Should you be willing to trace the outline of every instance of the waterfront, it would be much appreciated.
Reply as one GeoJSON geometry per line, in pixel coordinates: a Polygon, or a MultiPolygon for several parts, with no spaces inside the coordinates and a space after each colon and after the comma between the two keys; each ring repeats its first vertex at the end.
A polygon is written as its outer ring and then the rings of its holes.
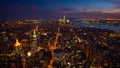
{"type": "Polygon", "coordinates": [[[91,23],[86,23],[84,20],[72,19],[71,20],[74,24],[79,25],[85,27],[92,27],[100,29],[106,29],[116,31],[120,31],[120,26],[116,26],[104,24],[100,24],[94,23],[95,24],[91,23]]]}
{"type": "Polygon", "coordinates": [[[0,54],[0,68],[120,68],[120,0],[0,0],[0,54]]]}

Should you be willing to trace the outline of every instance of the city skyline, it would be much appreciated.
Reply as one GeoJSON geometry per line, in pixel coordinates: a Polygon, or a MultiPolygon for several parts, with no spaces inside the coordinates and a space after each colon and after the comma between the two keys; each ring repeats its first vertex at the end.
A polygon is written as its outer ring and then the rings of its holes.
{"type": "Polygon", "coordinates": [[[0,15],[0,19],[30,19],[47,18],[59,18],[63,17],[64,13],[68,18],[101,18],[105,17],[110,18],[120,18],[120,0],[1,0],[0,3],[0,10],[1,8],[0,15]]]}

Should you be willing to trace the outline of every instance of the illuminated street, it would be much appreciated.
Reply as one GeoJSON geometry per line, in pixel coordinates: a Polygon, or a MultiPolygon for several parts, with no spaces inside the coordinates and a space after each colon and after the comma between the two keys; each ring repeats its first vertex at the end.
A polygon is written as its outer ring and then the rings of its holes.
{"type": "Polygon", "coordinates": [[[3,30],[1,30],[1,40],[2,38],[4,39],[0,42],[10,49],[4,49],[3,50],[4,46],[1,46],[1,55],[0,53],[1,59],[0,58],[2,67],[3,65],[7,67],[9,63],[10,68],[15,67],[21,67],[26,68],[33,67],[40,68],[38,67],[47,68],[59,68],[66,67],[71,68],[76,67],[74,68],[83,67],[94,67],[98,68],[103,67],[119,67],[119,46],[118,38],[120,37],[119,35],[119,31],[114,31],[102,29],[98,29],[91,27],[83,27],[71,24],[72,23],[67,24],[57,21],[57,23],[51,21],[53,20],[48,20],[52,22],[48,22],[28,23],[16,24],[14,25],[18,27],[8,27],[10,28],[9,30],[11,31],[4,31],[7,29],[7,25],[3,32],[3,30]],[[24,31],[21,29],[25,29],[24,31]],[[20,58],[19,60],[16,58],[20,58]],[[11,29],[15,28],[14,29],[14,30],[11,29]],[[7,43],[7,44],[4,43],[8,42],[7,43]],[[21,27],[24,26],[26,27],[21,27]],[[56,27],[51,27],[54,26],[56,27]],[[7,38],[8,36],[8,40],[7,38]],[[10,58],[11,56],[11,60],[10,58]],[[114,61],[113,59],[114,57],[114,61]]]}
{"type": "Polygon", "coordinates": [[[0,68],[120,68],[120,0],[0,0],[0,68]]]}

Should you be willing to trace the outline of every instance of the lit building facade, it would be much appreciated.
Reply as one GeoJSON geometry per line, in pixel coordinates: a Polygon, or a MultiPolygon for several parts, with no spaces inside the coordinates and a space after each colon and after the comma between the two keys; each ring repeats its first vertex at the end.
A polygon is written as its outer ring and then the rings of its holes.
{"type": "Polygon", "coordinates": [[[30,44],[32,55],[34,55],[36,53],[37,49],[37,35],[35,30],[33,30],[33,32],[31,40],[31,44],[30,44]]]}

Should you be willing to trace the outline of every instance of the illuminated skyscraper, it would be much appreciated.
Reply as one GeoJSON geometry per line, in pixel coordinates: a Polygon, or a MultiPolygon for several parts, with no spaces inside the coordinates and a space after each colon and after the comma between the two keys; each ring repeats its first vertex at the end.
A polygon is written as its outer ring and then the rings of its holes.
{"type": "Polygon", "coordinates": [[[30,46],[31,48],[32,55],[34,55],[36,53],[37,47],[37,35],[35,30],[33,30],[32,38],[31,39],[32,41],[30,42],[32,42],[30,46]]]}
{"type": "Polygon", "coordinates": [[[14,45],[15,47],[15,53],[19,54],[21,48],[20,45],[21,45],[18,40],[17,38],[16,41],[14,45]]]}
{"type": "Polygon", "coordinates": [[[66,20],[66,16],[64,15],[63,20],[65,23],[66,20]]]}
{"type": "Polygon", "coordinates": [[[18,40],[19,39],[16,39],[16,43],[13,45],[17,47],[21,45],[20,44],[18,40]]]}

